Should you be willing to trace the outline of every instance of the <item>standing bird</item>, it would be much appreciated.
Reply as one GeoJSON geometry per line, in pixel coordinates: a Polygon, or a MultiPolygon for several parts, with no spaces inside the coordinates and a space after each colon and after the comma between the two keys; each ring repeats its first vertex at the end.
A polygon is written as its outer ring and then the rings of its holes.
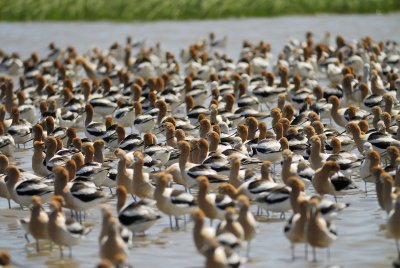
{"type": "Polygon", "coordinates": [[[387,222],[387,230],[391,237],[395,239],[398,256],[399,260],[400,258],[400,248],[399,244],[400,234],[400,227],[399,229],[400,221],[400,196],[397,196],[394,207],[390,213],[387,222]]]}
{"type": "Polygon", "coordinates": [[[250,202],[248,197],[244,195],[240,195],[237,200],[238,201],[238,205],[240,209],[239,213],[238,222],[242,225],[244,232],[244,240],[247,241],[247,257],[251,256],[250,255],[250,244],[251,240],[255,237],[256,233],[256,228],[257,224],[255,219],[253,215],[250,210],[250,202]]]}
{"type": "Polygon", "coordinates": [[[233,207],[236,205],[231,198],[227,195],[220,194],[208,193],[209,187],[209,183],[207,178],[203,176],[199,176],[197,179],[199,186],[198,200],[199,208],[203,210],[204,214],[209,218],[211,224],[213,219],[224,220],[225,210],[228,207],[233,207]]]}
{"type": "Polygon", "coordinates": [[[33,203],[29,224],[29,233],[33,236],[36,241],[36,248],[37,252],[40,252],[39,241],[41,239],[48,239],[47,225],[49,220],[49,218],[46,212],[42,211],[42,202],[40,197],[38,196],[33,196],[32,199],[32,203],[33,203]]]}
{"type": "Polygon", "coordinates": [[[124,186],[121,185],[117,187],[116,195],[117,193],[117,206],[118,218],[121,224],[128,229],[134,234],[139,233],[145,234],[145,231],[155,224],[162,216],[152,208],[150,204],[149,200],[141,200],[138,202],[135,201],[130,203],[126,203],[127,192],[124,186]]]}
{"type": "Polygon", "coordinates": [[[100,242],[100,256],[102,259],[106,259],[117,265],[117,263],[121,261],[121,258],[126,259],[128,252],[127,247],[124,241],[121,237],[119,229],[119,225],[116,219],[112,218],[109,221],[108,228],[105,235],[100,242]]]}
{"type": "MultiPolygon", "coordinates": [[[[299,206],[299,211],[292,216],[287,223],[284,228],[284,232],[286,237],[291,243],[292,257],[293,261],[295,258],[295,244],[306,243],[306,235],[305,228],[307,223],[308,217],[308,200],[301,200],[299,206]]],[[[307,250],[307,243],[306,248],[307,250]]]]}
{"type": "Polygon", "coordinates": [[[190,194],[183,191],[167,187],[168,181],[172,181],[171,175],[164,175],[158,180],[154,194],[154,198],[156,201],[156,205],[158,209],[169,216],[170,220],[170,226],[172,230],[172,221],[171,216],[175,216],[176,228],[179,229],[178,216],[189,214],[191,213],[193,209],[197,207],[196,199],[190,194]]]}
{"type": "Polygon", "coordinates": [[[310,244],[313,249],[313,261],[316,261],[316,248],[328,248],[328,258],[329,256],[329,246],[337,239],[337,235],[336,231],[332,225],[327,221],[324,218],[320,217],[320,212],[315,202],[310,202],[309,207],[309,219],[306,226],[306,241],[310,244]]]}
{"type": "Polygon", "coordinates": [[[72,258],[72,247],[78,244],[82,238],[90,232],[91,228],[86,228],[77,222],[72,222],[69,220],[67,220],[62,210],[62,206],[63,198],[58,196],[58,198],[54,198],[50,203],[51,213],[50,213],[47,231],[48,231],[50,241],[59,246],[61,259],[63,256],[63,251],[62,247],[65,246],[69,248],[69,257],[72,258]]]}

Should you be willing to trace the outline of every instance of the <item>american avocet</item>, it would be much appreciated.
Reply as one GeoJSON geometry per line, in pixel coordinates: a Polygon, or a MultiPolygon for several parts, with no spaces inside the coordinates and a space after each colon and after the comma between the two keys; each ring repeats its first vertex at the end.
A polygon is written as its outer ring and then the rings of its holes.
{"type": "Polygon", "coordinates": [[[9,209],[11,209],[11,205],[10,201],[11,197],[10,193],[9,193],[7,188],[5,179],[6,177],[6,168],[8,167],[9,163],[8,157],[4,155],[0,155],[0,197],[7,199],[8,203],[9,209]]]}
{"type": "Polygon", "coordinates": [[[385,168],[385,172],[387,172],[393,177],[395,177],[397,169],[396,159],[400,156],[400,149],[394,146],[389,146],[386,151],[387,151],[387,155],[389,159],[389,163],[385,168]]]}
{"type": "Polygon", "coordinates": [[[14,84],[12,79],[8,80],[3,84],[2,87],[3,94],[5,94],[4,98],[4,102],[5,106],[7,112],[11,114],[13,107],[18,105],[18,100],[16,95],[13,90],[14,84]]]}
{"type": "Polygon", "coordinates": [[[103,167],[102,164],[93,160],[94,156],[94,149],[92,145],[88,144],[87,144],[83,146],[82,151],[84,153],[85,157],[85,161],[83,165],[79,167],[76,173],[77,176],[85,177],[90,178],[91,181],[97,186],[101,186],[110,168],[106,167],[103,167]]]}
{"type": "Polygon", "coordinates": [[[10,126],[8,127],[7,131],[13,138],[16,144],[24,144],[31,139],[32,127],[31,123],[19,118],[19,112],[17,107],[13,107],[11,114],[12,118],[12,122],[10,126]]]}
{"type": "Polygon", "coordinates": [[[155,127],[156,121],[154,116],[150,114],[143,113],[141,104],[138,102],[134,102],[135,112],[136,116],[133,122],[133,124],[136,130],[140,133],[146,133],[150,131],[155,127]]]}
{"type": "Polygon", "coordinates": [[[124,134],[124,138],[119,142],[118,148],[128,152],[132,152],[132,151],[140,149],[144,144],[144,140],[140,137],[140,135],[136,133],[132,133],[126,136],[125,135],[125,129],[123,132],[121,128],[117,128],[119,134],[117,135],[121,135],[124,134]]]}
{"type": "Polygon", "coordinates": [[[312,92],[312,90],[306,87],[301,87],[301,78],[298,74],[293,77],[293,81],[294,87],[290,89],[288,93],[291,103],[295,104],[297,107],[304,102],[307,97],[313,97],[312,92]]]}
{"type": "Polygon", "coordinates": [[[340,170],[340,166],[336,163],[332,161],[327,161],[321,168],[317,169],[312,179],[312,183],[316,192],[321,195],[330,194],[334,196],[336,201],[337,201],[336,197],[336,193],[343,190],[346,190],[355,188],[354,184],[351,179],[344,177],[332,178],[332,176],[340,170]]]}
{"type": "Polygon", "coordinates": [[[385,172],[382,172],[377,179],[376,184],[376,189],[377,191],[381,191],[381,195],[377,193],[377,197],[381,200],[378,200],[381,207],[388,214],[389,214],[393,207],[393,201],[397,198],[397,194],[393,192],[394,188],[394,182],[393,177],[389,174],[385,172]]]}
{"type": "MultiPolygon", "coordinates": [[[[266,83],[263,84],[265,85],[260,85],[253,90],[252,93],[253,94],[261,100],[262,100],[262,103],[271,102],[276,99],[279,94],[285,93],[287,89],[286,90],[285,85],[282,85],[282,87],[279,87],[271,86],[266,83]]],[[[287,69],[282,69],[282,72],[287,72],[287,69]]]]}
{"type": "Polygon", "coordinates": [[[93,106],[95,113],[96,113],[102,116],[106,116],[112,114],[117,108],[117,104],[114,102],[106,98],[94,98],[89,101],[89,103],[93,106]]]}
{"type": "MultiPolygon", "coordinates": [[[[289,149],[293,151],[293,152],[297,154],[301,154],[307,147],[307,138],[295,128],[293,127],[289,127],[286,134],[286,137],[288,141],[289,145],[289,149]]],[[[285,121],[289,122],[284,118],[279,121],[285,121]]]]}
{"type": "Polygon", "coordinates": [[[214,238],[205,245],[202,250],[203,254],[206,258],[205,267],[208,268],[222,268],[227,267],[228,263],[228,260],[225,252],[223,247],[218,245],[218,241],[214,238]]]}
{"type": "Polygon", "coordinates": [[[125,127],[131,127],[133,126],[133,122],[135,118],[135,111],[133,105],[128,104],[126,103],[122,100],[118,100],[117,103],[118,107],[116,109],[113,114],[113,118],[115,119],[117,123],[125,127]]]}
{"type": "MultiPolygon", "coordinates": [[[[69,257],[72,258],[72,246],[77,245],[82,238],[89,233],[91,229],[84,227],[77,222],[71,222],[67,221],[64,214],[62,210],[62,205],[58,199],[54,199],[50,202],[51,212],[49,216],[49,221],[47,226],[47,230],[50,241],[54,243],[59,246],[60,250],[60,255],[63,259],[63,252],[62,247],[65,246],[69,248],[69,257]]],[[[64,200],[61,196],[60,201],[64,200]]]]}
{"type": "Polygon", "coordinates": [[[321,152],[321,148],[322,146],[320,138],[318,135],[316,135],[310,138],[310,140],[311,150],[309,160],[311,168],[315,170],[321,167],[326,161],[326,160],[329,156],[328,154],[322,153],[321,152]]]}
{"type": "Polygon", "coordinates": [[[66,145],[67,138],[66,131],[68,129],[61,127],[55,127],[55,125],[54,118],[50,116],[48,117],[47,117],[45,121],[47,136],[51,136],[56,138],[60,138],[63,142],[64,145],[66,145]]]}
{"type": "Polygon", "coordinates": [[[282,137],[282,125],[281,123],[277,123],[274,128],[276,133],[277,133],[276,138],[276,139],[271,138],[262,140],[258,142],[258,143],[255,147],[257,154],[256,156],[263,160],[267,160],[272,162],[273,163],[274,163],[282,159],[282,151],[286,149],[289,149],[289,143],[287,139],[287,138],[282,137]]]}
{"type": "Polygon", "coordinates": [[[348,203],[335,202],[326,198],[322,198],[322,197],[318,195],[314,195],[309,198],[309,200],[318,204],[318,208],[320,211],[321,215],[325,220],[330,221],[331,221],[336,218],[339,212],[340,212],[351,205],[348,203]]]}
{"type": "Polygon", "coordinates": [[[268,161],[264,161],[261,166],[261,178],[259,179],[257,178],[248,180],[242,183],[237,189],[240,194],[244,194],[245,195],[252,200],[254,200],[258,197],[264,192],[268,191],[273,187],[277,186],[277,184],[274,180],[271,175],[271,169],[272,163],[268,161]]]}
{"type": "Polygon", "coordinates": [[[244,240],[247,241],[247,257],[249,257],[250,253],[250,244],[251,240],[255,237],[257,230],[256,231],[257,225],[256,221],[250,210],[250,203],[249,198],[243,195],[240,195],[237,200],[238,201],[238,205],[240,209],[239,212],[238,222],[242,225],[244,232],[244,240]]]}
{"type": "Polygon", "coordinates": [[[0,152],[6,155],[11,156],[12,156],[15,150],[15,143],[13,138],[10,134],[6,133],[5,132],[4,126],[3,123],[0,122],[0,152]]]}
{"type": "Polygon", "coordinates": [[[375,182],[375,179],[372,173],[372,169],[375,167],[379,166],[381,162],[381,158],[378,152],[373,150],[372,151],[372,146],[369,142],[365,142],[367,143],[364,143],[364,147],[370,145],[371,148],[367,149],[363,152],[365,157],[364,161],[361,162],[360,169],[360,175],[361,179],[365,182],[365,192],[367,192],[367,182],[375,182]]]}
{"type": "MultiPolygon", "coordinates": [[[[87,210],[107,201],[110,197],[110,195],[97,188],[94,183],[81,177],[79,180],[75,179],[76,181],[68,182],[71,170],[72,169],[66,170],[66,168],[60,166],[56,166],[53,170],[55,177],[55,190],[57,195],[61,195],[65,201],[67,207],[73,209],[78,212],[86,212],[87,210]]],[[[82,220],[79,216],[80,222],[82,220]]]]}
{"type": "Polygon", "coordinates": [[[196,179],[199,176],[206,176],[212,183],[228,181],[228,177],[221,174],[219,174],[208,166],[203,164],[198,165],[188,162],[190,150],[190,144],[185,141],[181,141],[177,144],[181,153],[179,157],[179,165],[182,175],[186,182],[189,187],[192,187],[197,184],[196,179]]]}
{"type": "Polygon", "coordinates": [[[305,189],[305,185],[301,179],[296,176],[292,176],[288,178],[287,182],[288,182],[287,186],[291,187],[290,200],[291,207],[293,211],[293,215],[300,212],[299,205],[301,201],[307,199],[304,194],[305,189]]]}
{"type": "Polygon", "coordinates": [[[225,218],[218,226],[216,234],[219,235],[225,233],[232,233],[240,241],[244,240],[244,230],[242,226],[237,220],[237,214],[235,209],[231,207],[228,207],[225,212],[225,218]]]}
{"type": "Polygon", "coordinates": [[[85,107],[86,116],[85,123],[85,136],[91,140],[95,140],[101,138],[102,138],[106,131],[106,128],[104,124],[99,122],[94,122],[93,119],[93,115],[94,111],[92,106],[88,103],[85,107]]]}
{"type": "Polygon", "coordinates": [[[138,197],[143,199],[144,198],[152,198],[154,195],[155,186],[151,183],[150,178],[148,173],[143,172],[144,157],[142,153],[138,152],[134,152],[133,174],[134,172],[133,180],[132,193],[138,197]]]}
{"type": "Polygon", "coordinates": [[[157,144],[156,143],[155,138],[152,134],[148,133],[146,133],[144,137],[145,144],[144,153],[145,155],[150,156],[152,160],[160,162],[156,165],[160,168],[164,166],[170,159],[171,154],[173,150],[173,148],[167,145],[157,144]],[[151,143],[148,142],[148,140],[151,136],[151,143]]]}
{"type": "Polygon", "coordinates": [[[44,133],[43,127],[38,123],[37,122],[34,126],[33,124],[32,130],[33,142],[38,141],[43,142],[46,136],[44,133]]]}
{"type": "Polygon", "coordinates": [[[347,125],[348,121],[345,117],[344,114],[345,114],[346,108],[343,108],[339,109],[340,103],[339,104],[339,99],[335,96],[330,96],[328,100],[330,104],[332,104],[331,112],[331,116],[336,125],[341,126],[339,127],[344,127],[347,125]]]}
{"type": "Polygon", "coordinates": [[[47,225],[49,220],[49,218],[46,212],[40,210],[42,209],[42,205],[41,198],[37,196],[33,196],[32,199],[32,204],[33,202],[32,209],[29,224],[29,233],[33,236],[36,241],[36,249],[38,253],[40,251],[39,242],[40,239],[48,239],[47,225]]]}
{"type": "Polygon", "coordinates": [[[185,97],[186,107],[186,112],[191,124],[196,124],[198,120],[199,115],[202,114],[208,115],[210,113],[209,109],[205,108],[204,106],[198,105],[195,106],[194,101],[192,96],[187,96],[185,97]]]}
{"type": "Polygon", "coordinates": [[[225,209],[228,207],[234,207],[235,203],[229,196],[220,194],[208,193],[209,183],[207,178],[203,176],[199,176],[197,179],[199,186],[199,190],[197,199],[199,207],[205,214],[209,218],[211,223],[213,219],[223,220],[225,215],[225,209]]]}
{"type": "Polygon", "coordinates": [[[314,176],[315,171],[309,165],[306,161],[301,160],[301,161],[298,162],[297,167],[297,174],[302,180],[306,185],[304,185],[308,188],[309,185],[308,185],[311,181],[313,176],[314,176]]]}
{"type": "Polygon", "coordinates": [[[230,170],[229,175],[229,183],[235,187],[237,188],[243,183],[244,173],[242,172],[240,172],[240,158],[234,155],[229,157],[230,170]]]}
{"type": "Polygon", "coordinates": [[[369,142],[373,145],[374,149],[381,153],[385,151],[390,145],[394,145],[398,144],[398,141],[392,137],[392,135],[386,131],[386,127],[384,122],[383,121],[379,121],[377,125],[378,125],[378,127],[377,131],[370,133],[366,138],[368,142],[369,142]]]}
{"type": "Polygon", "coordinates": [[[12,118],[7,119],[5,118],[6,114],[5,106],[2,104],[0,104],[0,122],[3,123],[3,124],[6,130],[10,126],[12,122],[12,118]]]}
{"type": "Polygon", "coordinates": [[[328,258],[329,256],[329,248],[332,243],[337,239],[337,234],[335,228],[327,221],[320,216],[320,212],[318,208],[316,203],[310,201],[309,206],[309,217],[308,221],[306,225],[306,241],[310,244],[313,249],[313,261],[316,261],[316,247],[323,248],[328,248],[328,258]]]}
{"type": "Polygon", "coordinates": [[[107,165],[108,163],[108,159],[105,159],[103,152],[104,151],[105,143],[103,140],[96,140],[93,144],[94,153],[93,156],[93,161],[98,163],[102,164],[103,167],[107,165]]]}
{"type": "Polygon", "coordinates": [[[176,228],[179,229],[178,218],[176,217],[187,214],[190,214],[197,205],[195,198],[191,194],[175,189],[167,187],[168,180],[172,180],[171,175],[162,175],[157,182],[156,189],[154,193],[154,198],[156,201],[157,208],[161,211],[166,214],[170,217],[170,226],[172,230],[172,221],[171,216],[175,216],[176,228]]]}
{"type": "Polygon", "coordinates": [[[387,222],[387,229],[390,236],[395,239],[397,249],[398,257],[399,259],[400,257],[400,248],[399,244],[400,232],[398,225],[400,222],[400,196],[398,195],[395,201],[394,208],[390,212],[387,222]]]}
{"type": "MultiPolygon", "coordinates": [[[[102,204],[100,207],[102,218],[102,223],[98,241],[101,242],[107,235],[108,230],[110,223],[111,225],[111,220],[116,219],[113,215],[113,210],[111,206],[107,204],[102,204]]],[[[132,234],[129,230],[122,226],[121,225],[119,229],[120,233],[122,239],[123,239],[127,246],[130,246],[132,241],[131,239],[132,234]]]]}
{"type": "Polygon", "coordinates": [[[128,250],[126,244],[122,238],[120,232],[120,227],[116,219],[111,218],[107,225],[106,235],[101,239],[100,244],[100,256],[102,259],[106,259],[110,261],[115,264],[120,262],[122,257],[123,261],[128,256],[128,250]]]}
{"type": "MultiPolygon", "coordinates": [[[[345,133],[339,133],[335,130],[331,128],[325,128],[321,121],[318,120],[311,123],[312,127],[314,127],[315,131],[317,135],[322,135],[322,134],[326,136],[328,140],[330,140],[334,137],[336,137],[340,141],[344,151],[351,151],[355,146],[354,141],[350,135],[345,133]]],[[[327,150],[331,150],[331,148],[325,144],[325,146],[327,150]]]]}
{"type": "Polygon", "coordinates": [[[393,107],[394,103],[397,101],[394,96],[393,97],[390,93],[386,93],[383,95],[384,107],[383,111],[388,113],[392,118],[398,115],[399,111],[400,110],[394,110],[393,107]]]}
{"type": "Polygon", "coordinates": [[[118,218],[121,224],[127,228],[133,233],[145,234],[145,231],[155,224],[161,217],[150,205],[149,201],[142,200],[138,202],[131,202],[130,204],[126,203],[127,192],[124,186],[121,185],[117,187],[116,195],[117,193],[117,204],[118,218]]]}
{"type": "Polygon", "coordinates": [[[22,206],[29,207],[32,201],[32,195],[40,196],[43,202],[44,203],[48,202],[51,198],[53,196],[54,188],[48,185],[41,181],[37,178],[28,178],[22,174],[19,169],[15,166],[9,165],[6,170],[7,179],[6,184],[8,191],[11,197],[14,201],[22,206]]]}
{"type": "Polygon", "coordinates": [[[133,169],[127,168],[131,163],[131,161],[127,158],[126,154],[123,150],[119,149],[116,149],[114,153],[119,159],[119,161],[117,165],[117,173],[116,182],[118,186],[123,185],[126,189],[128,193],[132,194],[133,192],[133,175],[134,177],[133,169]]]}
{"type": "Polygon", "coordinates": [[[339,164],[340,168],[340,171],[344,173],[346,175],[351,176],[354,172],[354,168],[356,168],[360,166],[360,161],[358,157],[354,154],[349,152],[341,152],[341,143],[339,139],[335,138],[333,138],[332,140],[331,138],[332,154],[325,160],[328,161],[333,161],[339,164]]]}
{"type": "Polygon", "coordinates": [[[194,241],[197,251],[201,253],[202,254],[204,254],[204,250],[207,245],[214,239],[215,239],[215,229],[211,227],[205,227],[204,224],[205,215],[203,211],[200,209],[194,209],[191,215],[192,220],[194,221],[193,234],[194,241]]]}
{"type": "MultiPolygon", "coordinates": [[[[207,130],[206,137],[209,144],[209,152],[215,152],[220,153],[228,149],[231,149],[232,147],[231,145],[225,142],[221,142],[221,138],[219,134],[217,132],[213,131],[207,130]]],[[[209,121],[207,120],[202,120],[201,122],[205,121],[209,121]]]]}
{"type": "Polygon", "coordinates": [[[306,243],[306,233],[305,229],[308,219],[308,200],[301,200],[298,205],[298,211],[294,212],[293,216],[289,219],[284,228],[285,235],[291,244],[292,256],[293,261],[295,258],[295,244],[306,243]]]}
{"type": "Polygon", "coordinates": [[[346,125],[346,131],[350,133],[352,136],[357,148],[361,154],[364,150],[363,144],[368,141],[367,140],[368,137],[364,134],[361,133],[361,129],[360,128],[356,123],[352,122],[351,122],[346,125]]]}
{"type": "Polygon", "coordinates": [[[292,164],[294,155],[289,149],[285,149],[282,153],[283,158],[282,165],[281,178],[284,184],[285,183],[286,184],[289,177],[294,176],[297,174],[297,168],[296,166],[292,164]]]}
{"type": "Polygon", "coordinates": [[[284,218],[285,212],[291,209],[290,198],[291,188],[285,185],[276,185],[278,186],[271,187],[268,191],[264,192],[258,196],[255,200],[256,204],[262,208],[267,211],[276,212],[281,212],[280,218],[284,218]]]}
{"type": "MultiPolygon", "coordinates": [[[[53,137],[49,136],[50,137],[46,137],[45,142],[46,150],[45,157],[45,161],[43,161],[42,165],[44,165],[48,172],[51,173],[54,166],[63,166],[68,159],[68,157],[67,156],[59,155],[56,154],[58,147],[57,139],[53,137]]],[[[32,165],[35,162],[36,166],[40,164],[38,160],[32,161],[32,165]]],[[[39,172],[40,168],[36,167],[39,172]]],[[[39,147],[38,150],[42,150],[39,147]]]]}

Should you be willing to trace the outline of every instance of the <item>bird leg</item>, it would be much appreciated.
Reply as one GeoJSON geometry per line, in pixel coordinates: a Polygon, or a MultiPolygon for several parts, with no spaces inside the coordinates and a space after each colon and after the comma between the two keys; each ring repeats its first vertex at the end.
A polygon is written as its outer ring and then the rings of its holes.
{"type": "Polygon", "coordinates": [[[178,218],[176,215],[175,217],[176,229],[179,230],[179,223],[178,218]]]}
{"type": "Polygon", "coordinates": [[[72,248],[73,247],[69,246],[69,257],[71,260],[72,256],[72,248]]]}
{"type": "Polygon", "coordinates": [[[247,256],[246,254],[248,260],[250,257],[250,241],[251,243],[250,239],[247,244],[247,256]]]}
{"type": "Polygon", "coordinates": [[[365,187],[365,193],[367,196],[367,183],[364,179],[365,187]]]}
{"type": "Polygon", "coordinates": [[[63,250],[61,245],[59,246],[60,252],[60,257],[63,258],[64,257],[63,254],[63,250]]]}
{"type": "Polygon", "coordinates": [[[307,261],[308,257],[308,245],[309,244],[305,243],[305,258],[307,261]]]}
{"type": "Polygon", "coordinates": [[[25,233],[24,236],[28,244],[29,242],[30,244],[30,241],[28,237],[28,233],[25,233]]]}
{"type": "Polygon", "coordinates": [[[295,246],[293,242],[291,245],[292,259],[293,262],[295,259],[295,246]]]}
{"type": "Polygon", "coordinates": [[[171,231],[173,228],[172,223],[172,219],[171,215],[169,215],[170,227],[171,231]]]}
{"type": "Polygon", "coordinates": [[[36,239],[36,249],[38,254],[40,251],[39,245],[39,241],[40,240],[36,239]]]}
{"type": "Polygon", "coordinates": [[[260,216],[262,211],[262,209],[261,211],[259,206],[257,206],[257,211],[256,216],[260,216]]]}
{"type": "Polygon", "coordinates": [[[313,262],[316,262],[317,261],[316,256],[316,248],[315,247],[311,248],[313,249],[313,262]]]}

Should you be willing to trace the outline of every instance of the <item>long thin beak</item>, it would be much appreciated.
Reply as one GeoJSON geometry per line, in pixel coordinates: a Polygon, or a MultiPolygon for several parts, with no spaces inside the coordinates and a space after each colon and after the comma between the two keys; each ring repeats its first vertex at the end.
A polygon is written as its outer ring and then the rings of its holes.
{"type": "Polygon", "coordinates": [[[235,136],[237,133],[237,131],[235,131],[235,132],[228,136],[229,137],[235,136]]]}
{"type": "Polygon", "coordinates": [[[362,118],[365,119],[372,115],[371,113],[370,113],[366,115],[362,118]]]}
{"type": "Polygon", "coordinates": [[[345,132],[346,134],[346,130],[344,130],[344,131],[340,133],[335,136],[336,137],[343,135],[345,132]]]}

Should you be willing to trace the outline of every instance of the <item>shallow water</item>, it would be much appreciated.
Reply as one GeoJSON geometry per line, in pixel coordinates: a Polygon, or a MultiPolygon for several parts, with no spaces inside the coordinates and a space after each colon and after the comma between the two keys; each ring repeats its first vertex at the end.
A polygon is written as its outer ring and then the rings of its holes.
{"type": "MultiPolygon", "coordinates": [[[[0,23],[0,48],[8,52],[15,51],[27,57],[33,50],[44,56],[48,42],[53,41],[59,46],[74,45],[81,53],[95,45],[102,49],[106,48],[114,41],[124,42],[127,35],[131,35],[135,41],[145,38],[148,45],[160,41],[164,49],[179,53],[179,50],[200,37],[206,37],[211,30],[220,35],[228,34],[228,45],[226,52],[236,59],[243,40],[257,41],[264,40],[270,42],[275,56],[290,37],[302,38],[308,29],[315,33],[315,40],[319,40],[327,30],[334,36],[341,32],[349,41],[369,34],[374,40],[389,39],[400,41],[400,13],[390,15],[287,17],[264,19],[253,19],[206,21],[139,23],[129,23],[118,24],[105,22],[95,23],[0,23]]],[[[394,241],[386,238],[383,226],[386,220],[385,212],[379,210],[373,185],[369,185],[370,192],[366,195],[362,190],[338,198],[343,202],[347,202],[352,205],[343,212],[335,222],[338,229],[339,238],[331,248],[331,256],[329,261],[325,250],[318,250],[318,263],[304,260],[304,247],[299,245],[296,249],[297,260],[291,261],[290,246],[283,234],[284,221],[278,219],[278,215],[273,219],[260,218],[259,231],[251,246],[251,258],[245,267],[329,267],[335,265],[343,267],[388,267],[397,256],[394,241]]],[[[90,210],[86,220],[90,223],[96,223],[93,230],[81,244],[73,248],[73,259],[60,260],[58,250],[50,251],[45,243],[43,253],[37,254],[33,243],[26,245],[23,230],[17,226],[16,220],[30,214],[26,211],[22,211],[14,204],[12,210],[8,210],[6,200],[0,200],[0,250],[9,250],[16,266],[53,267],[94,267],[98,260],[98,239],[100,212],[96,209],[90,210]]],[[[137,267],[202,267],[204,258],[196,252],[192,239],[191,223],[184,229],[177,232],[169,230],[168,217],[163,217],[161,221],[150,229],[146,238],[136,238],[129,255],[129,263],[137,267]]],[[[32,151],[19,150],[15,155],[16,164],[21,168],[31,170],[30,161],[32,151]]],[[[364,188],[364,183],[356,182],[360,189],[364,188]]],[[[115,205],[115,200],[111,200],[110,204],[115,205]]]]}

